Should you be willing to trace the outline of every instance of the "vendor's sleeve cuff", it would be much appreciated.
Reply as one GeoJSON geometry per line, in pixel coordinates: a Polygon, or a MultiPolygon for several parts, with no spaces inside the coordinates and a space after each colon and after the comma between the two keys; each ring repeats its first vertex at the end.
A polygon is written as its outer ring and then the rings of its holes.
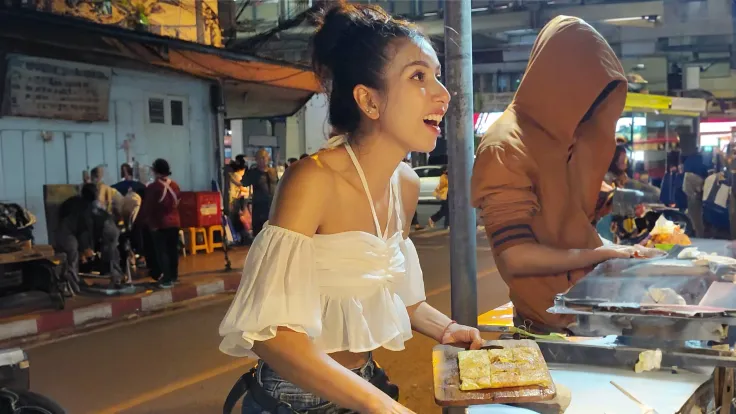
{"type": "Polygon", "coordinates": [[[533,243],[539,243],[531,227],[530,221],[515,221],[504,223],[501,225],[488,228],[487,226],[486,230],[493,252],[497,255],[510,248],[519,245],[533,243]]]}

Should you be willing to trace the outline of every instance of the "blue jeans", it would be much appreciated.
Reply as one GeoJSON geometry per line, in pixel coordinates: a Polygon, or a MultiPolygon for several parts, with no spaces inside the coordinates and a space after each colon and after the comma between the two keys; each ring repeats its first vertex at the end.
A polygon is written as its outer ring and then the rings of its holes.
{"type": "MultiPolygon", "coordinates": [[[[268,396],[283,403],[277,412],[270,412],[265,410],[255,401],[251,392],[247,392],[244,398],[242,408],[242,414],[287,414],[307,412],[311,414],[351,414],[357,412],[342,408],[309,392],[302,390],[297,386],[281,377],[267,365],[260,360],[255,375],[255,379],[268,396]]],[[[352,371],[369,382],[378,371],[375,362],[371,359],[363,366],[352,371]]]]}

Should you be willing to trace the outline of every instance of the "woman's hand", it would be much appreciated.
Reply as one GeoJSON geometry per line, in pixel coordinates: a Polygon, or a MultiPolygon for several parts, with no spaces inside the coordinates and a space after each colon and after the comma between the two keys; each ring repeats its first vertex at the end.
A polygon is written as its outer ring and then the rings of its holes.
{"type": "Polygon", "coordinates": [[[483,344],[483,341],[477,328],[461,325],[453,322],[446,328],[440,341],[441,344],[461,344],[470,349],[480,349],[483,344]]]}
{"type": "Polygon", "coordinates": [[[414,412],[395,401],[386,395],[383,396],[386,398],[382,398],[380,401],[376,401],[372,406],[367,408],[365,411],[360,411],[369,414],[415,414],[414,412]]]}

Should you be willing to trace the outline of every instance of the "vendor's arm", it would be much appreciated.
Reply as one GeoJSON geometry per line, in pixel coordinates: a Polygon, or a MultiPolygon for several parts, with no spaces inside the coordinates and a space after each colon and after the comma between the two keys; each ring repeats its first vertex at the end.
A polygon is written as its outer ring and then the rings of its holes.
{"type": "Polygon", "coordinates": [[[543,245],[538,242],[531,226],[534,215],[539,211],[540,206],[529,175],[537,173],[535,164],[526,154],[524,148],[516,148],[509,144],[494,144],[481,149],[477,154],[472,177],[472,194],[473,204],[481,210],[481,215],[491,247],[498,259],[500,268],[511,276],[519,276],[553,274],[591,266],[609,259],[623,257],[630,257],[631,252],[606,246],[596,249],[561,249],[543,245]]]}
{"type": "Polygon", "coordinates": [[[303,389],[346,408],[365,413],[410,413],[380,390],[335,361],[313,344],[309,336],[318,336],[322,329],[319,291],[313,276],[314,261],[312,239],[320,224],[325,205],[331,197],[333,174],[315,162],[301,162],[288,170],[276,196],[270,218],[270,226],[263,231],[249,253],[239,291],[221,327],[221,334],[234,336],[238,340],[245,339],[252,344],[252,350],[272,367],[279,375],[303,389]],[[272,314],[266,315],[259,311],[265,307],[272,314]],[[241,307],[237,312],[232,312],[235,306],[241,307]],[[256,318],[252,313],[262,313],[256,318]]]}
{"type": "Polygon", "coordinates": [[[400,169],[400,177],[401,197],[403,213],[403,234],[402,251],[405,257],[405,264],[406,270],[405,277],[397,287],[397,292],[407,306],[413,330],[434,339],[443,344],[458,343],[464,344],[472,349],[479,349],[482,345],[482,340],[478,329],[454,323],[450,318],[427,303],[424,289],[423,276],[416,249],[412,242],[408,237],[411,230],[411,220],[416,210],[419,194],[419,179],[416,173],[407,165],[402,163],[400,169]]]}

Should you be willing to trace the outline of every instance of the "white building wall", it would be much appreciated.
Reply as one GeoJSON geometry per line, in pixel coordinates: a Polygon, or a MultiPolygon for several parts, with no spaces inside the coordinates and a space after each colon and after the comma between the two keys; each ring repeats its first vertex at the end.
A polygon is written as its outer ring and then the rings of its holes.
{"type": "Polygon", "coordinates": [[[286,121],[285,142],[285,155],[287,159],[292,158],[298,158],[305,152],[304,121],[304,115],[305,111],[303,107],[295,114],[293,116],[287,117],[286,121]]]}
{"type": "Polygon", "coordinates": [[[324,146],[329,136],[330,128],[328,121],[328,102],[326,94],[315,94],[305,106],[304,122],[305,152],[311,154],[317,151],[324,146]]]}
{"type": "Polygon", "coordinates": [[[134,158],[140,165],[149,165],[158,157],[167,159],[172,167],[172,178],[181,184],[182,190],[208,190],[215,174],[214,155],[214,115],[209,104],[209,84],[204,81],[172,74],[159,74],[119,69],[112,69],[108,122],[81,123],[46,119],[11,117],[0,117],[0,201],[16,203],[28,208],[38,219],[33,233],[37,243],[47,243],[46,223],[43,200],[43,184],[79,184],[82,180],[82,171],[102,164],[107,165],[105,181],[112,184],[118,181],[119,165],[134,158]],[[183,100],[184,104],[184,126],[165,128],[161,125],[150,125],[147,100],[152,97],[165,98],[168,105],[171,99],[183,100]],[[130,143],[128,156],[123,148],[126,140],[130,143]]]}
{"type": "Polygon", "coordinates": [[[232,158],[238,155],[243,154],[244,150],[243,120],[239,119],[234,119],[230,121],[231,131],[231,142],[232,158]]]}

